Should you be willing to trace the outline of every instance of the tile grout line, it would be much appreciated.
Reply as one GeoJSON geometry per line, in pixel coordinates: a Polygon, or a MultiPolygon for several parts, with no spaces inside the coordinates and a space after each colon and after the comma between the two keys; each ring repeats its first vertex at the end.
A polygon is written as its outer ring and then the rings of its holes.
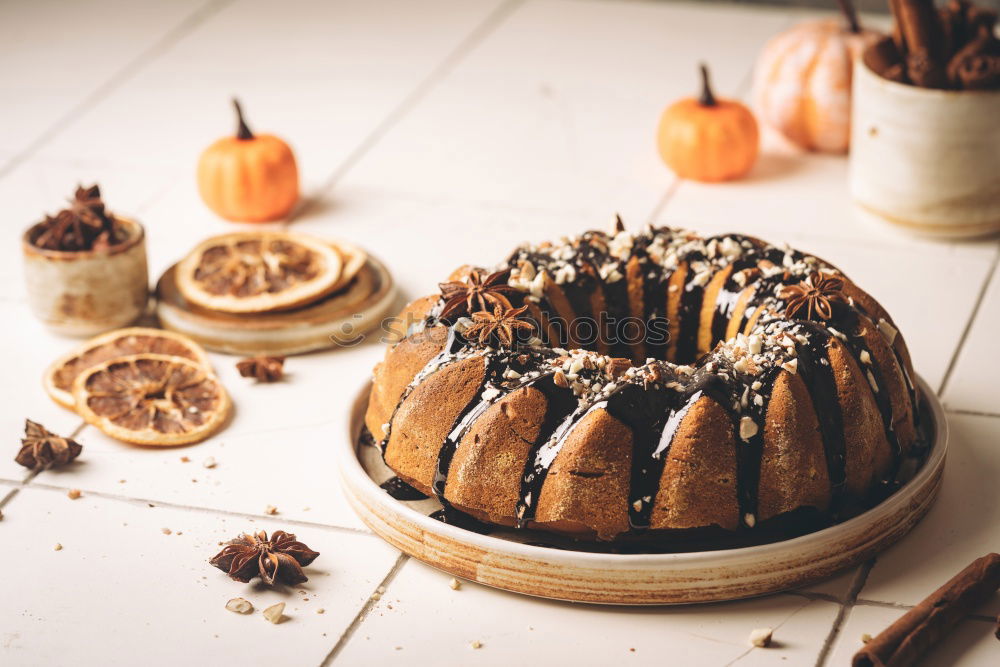
{"type": "Polygon", "coordinates": [[[457,64],[499,26],[527,0],[503,0],[486,18],[461,40],[457,46],[444,57],[442,61],[403,98],[344,160],[322,184],[318,186],[303,204],[295,210],[282,224],[288,224],[300,218],[314,207],[322,197],[331,191],[336,185],[362,158],[371,149],[409,113],[426,95],[438,83],[446,77],[457,64]]]}
{"type": "MultiPolygon", "coordinates": [[[[880,608],[893,609],[904,611],[909,611],[915,608],[916,605],[910,605],[899,603],[867,599],[859,599],[855,601],[855,606],[864,606],[880,608]]],[[[965,615],[962,620],[970,620],[983,621],[991,623],[997,623],[997,617],[984,614],[969,613],[965,615]]]]}
{"type": "Polygon", "coordinates": [[[130,79],[144,67],[170,48],[193,29],[234,0],[210,0],[187,16],[174,27],[114,73],[83,99],[60,117],[46,130],[26,147],[16,153],[4,164],[0,167],[0,178],[5,177],[66,129],[81,115],[94,106],[103,98],[130,79]]]}
{"type": "MultiPolygon", "coordinates": [[[[144,504],[171,509],[241,518],[252,520],[260,520],[281,521],[290,525],[343,532],[370,537],[375,537],[374,533],[362,529],[299,519],[285,518],[278,515],[262,515],[229,510],[180,504],[168,501],[161,501],[154,499],[141,498],[85,489],[81,489],[82,495],[136,504],[144,504]]],[[[31,488],[49,491],[69,491],[71,487],[45,483],[34,483],[31,488]]]]}
{"type": "Polygon", "coordinates": [[[322,662],[321,667],[331,664],[352,638],[357,630],[361,626],[377,603],[385,593],[378,590],[387,591],[388,587],[398,574],[410,557],[401,552],[391,569],[379,584],[347,628],[346,628],[337,642],[322,662]],[[376,600],[375,593],[380,593],[376,600]]]}
{"type": "Polygon", "coordinates": [[[960,338],[943,377],[937,393],[939,397],[943,396],[954,370],[965,343],[980,310],[1000,260],[1000,244],[997,244],[989,269],[980,290],[975,303],[963,330],[960,338]]]}
{"type": "Polygon", "coordinates": [[[853,580],[846,599],[841,604],[840,610],[834,620],[830,630],[818,655],[815,665],[817,667],[824,667],[835,642],[848,615],[855,605],[859,595],[865,584],[869,575],[875,564],[874,558],[865,563],[860,567],[853,580]]]}

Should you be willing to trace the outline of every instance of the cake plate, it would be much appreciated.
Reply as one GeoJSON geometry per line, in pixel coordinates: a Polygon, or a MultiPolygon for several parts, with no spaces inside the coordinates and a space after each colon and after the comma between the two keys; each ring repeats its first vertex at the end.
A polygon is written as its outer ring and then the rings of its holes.
{"type": "Polygon", "coordinates": [[[448,573],[492,587],[533,596],[590,603],[641,605],[678,604],[731,600],[763,595],[814,583],[869,558],[907,534],[929,510],[941,486],[949,430],[939,401],[921,377],[917,379],[929,424],[930,450],[922,466],[908,482],[877,506],[845,522],[803,536],[763,545],[720,550],[677,553],[619,554],[581,550],[566,540],[556,548],[529,542],[540,539],[558,542],[540,532],[500,529],[485,535],[431,518],[429,514],[442,506],[434,499],[401,502],[378,486],[393,475],[375,447],[358,444],[371,382],[360,390],[351,408],[348,437],[337,449],[345,495],[360,518],[378,535],[407,554],[448,573]]]}
{"type": "Polygon", "coordinates": [[[272,354],[288,355],[353,344],[365,333],[379,326],[383,319],[394,309],[397,292],[392,276],[384,265],[370,254],[348,285],[316,303],[294,310],[257,314],[228,314],[204,308],[185,300],[176,284],[176,265],[170,267],[159,280],[156,288],[158,320],[165,328],[189,336],[209,350],[236,355],[272,354]]]}

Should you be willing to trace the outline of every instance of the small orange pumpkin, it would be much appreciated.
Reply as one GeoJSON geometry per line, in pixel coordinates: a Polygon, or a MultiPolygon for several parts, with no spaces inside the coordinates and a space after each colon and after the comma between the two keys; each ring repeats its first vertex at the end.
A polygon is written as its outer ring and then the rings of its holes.
{"type": "Polygon", "coordinates": [[[849,0],[839,0],[846,21],[830,19],[802,23],[775,37],[764,47],[757,61],[754,77],[754,103],[763,123],[774,128],[795,144],[807,150],[841,153],[846,152],[849,145],[852,71],[854,62],[868,45],[877,40],[881,33],[861,28],[849,0]]]}
{"type": "Polygon", "coordinates": [[[198,162],[197,179],[200,195],[208,207],[218,215],[230,221],[263,222],[284,219],[291,211],[299,197],[298,172],[294,155],[290,147],[278,137],[266,134],[254,135],[246,125],[239,102],[234,99],[238,122],[237,136],[219,139],[203,152],[198,162]]]}
{"type": "Polygon", "coordinates": [[[707,182],[716,182],[740,178],[751,169],[757,157],[759,140],[757,123],[751,111],[738,101],[715,98],[711,89],[707,67],[701,64],[702,90],[700,98],[685,98],[669,106],[662,114],[657,133],[659,152],[663,160],[679,177],[707,182]]]}

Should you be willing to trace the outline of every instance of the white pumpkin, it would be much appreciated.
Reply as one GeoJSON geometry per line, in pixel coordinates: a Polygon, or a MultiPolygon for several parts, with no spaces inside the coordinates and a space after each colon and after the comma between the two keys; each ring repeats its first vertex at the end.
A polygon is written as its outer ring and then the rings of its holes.
{"type": "Polygon", "coordinates": [[[878,32],[865,29],[854,31],[837,18],[802,23],[775,37],[765,47],[758,58],[754,75],[754,102],[762,122],[776,129],[791,141],[805,149],[837,153],[846,152],[849,147],[851,82],[853,63],[866,47],[881,36],[878,32]]]}

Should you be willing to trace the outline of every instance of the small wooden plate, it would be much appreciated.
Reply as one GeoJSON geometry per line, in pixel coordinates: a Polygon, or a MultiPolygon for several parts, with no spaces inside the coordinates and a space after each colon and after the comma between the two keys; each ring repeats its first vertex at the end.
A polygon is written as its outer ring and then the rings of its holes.
{"type": "Polygon", "coordinates": [[[376,328],[393,307],[397,292],[393,279],[384,265],[369,254],[365,263],[350,283],[325,299],[303,308],[273,313],[243,315],[218,312],[191,303],[184,298],[175,283],[176,265],[170,267],[160,278],[157,285],[157,315],[163,327],[186,335],[213,351],[239,355],[271,354],[288,355],[354,344],[361,335],[376,328]]]}
{"type": "Polygon", "coordinates": [[[526,543],[540,538],[554,541],[536,532],[499,529],[485,536],[429,517],[429,513],[441,505],[434,499],[399,502],[378,486],[392,475],[375,447],[358,445],[371,382],[360,390],[352,406],[346,440],[337,446],[342,479],[348,500],[363,521],[382,538],[409,555],[446,572],[493,587],[539,597],[593,603],[641,605],[676,604],[731,600],[763,595],[813,583],[867,559],[907,534],[932,506],[940,487],[948,441],[948,426],[939,401],[922,379],[918,380],[930,420],[931,449],[924,464],[902,488],[874,508],[847,521],[804,536],[764,545],[721,550],[657,554],[618,554],[549,547],[526,543]]]}

